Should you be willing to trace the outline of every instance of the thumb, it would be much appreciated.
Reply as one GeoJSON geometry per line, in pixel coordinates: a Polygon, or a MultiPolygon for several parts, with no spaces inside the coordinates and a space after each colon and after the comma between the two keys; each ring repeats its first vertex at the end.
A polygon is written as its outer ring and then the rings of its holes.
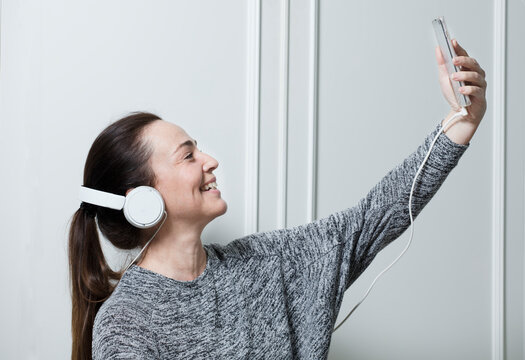
{"type": "Polygon", "coordinates": [[[445,64],[445,60],[443,56],[439,46],[436,46],[435,48],[435,52],[436,58],[438,65],[443,65],[445,64]]]}

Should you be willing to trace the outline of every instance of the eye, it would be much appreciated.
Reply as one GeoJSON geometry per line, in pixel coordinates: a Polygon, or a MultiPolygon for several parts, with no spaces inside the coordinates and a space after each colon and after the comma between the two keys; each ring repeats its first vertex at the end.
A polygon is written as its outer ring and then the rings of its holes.
{"type": "Polygon", "coordinates": [[[184,159],[188,159],[193,158],[193,153],[189,153],[184,159]]]}

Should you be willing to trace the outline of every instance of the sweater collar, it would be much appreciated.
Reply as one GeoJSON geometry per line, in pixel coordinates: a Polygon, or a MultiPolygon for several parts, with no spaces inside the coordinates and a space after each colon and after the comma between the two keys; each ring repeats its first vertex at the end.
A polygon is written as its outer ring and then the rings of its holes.
{"type": "Polygon", "coordinates": [[[165,288],[195,288],[206,284],[210,279],[212,270],[211,269],[217,257],[214,251],[210,247],[209,245],[202,245],[207,255],[206,267],[202,274],[193,280],[189,281],[179,281],[150,270],[141,267],[135,264],[131,265],[122,277],[121,281],[134,283],[137,281],[142,284],[147,283],[155,285],[160,285],[165,288]]]}

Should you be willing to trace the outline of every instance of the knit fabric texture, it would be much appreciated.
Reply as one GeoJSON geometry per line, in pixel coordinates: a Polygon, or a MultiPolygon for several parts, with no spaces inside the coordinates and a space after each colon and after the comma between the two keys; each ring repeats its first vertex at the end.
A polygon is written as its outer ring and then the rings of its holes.
{"type": "MultiPolygon", "coordinates": [[[[401,235],[410,225],[408,202],[413,179],[441,125],[441,120],[420,146],[397,166],[390,171],[354,206],[307,224],[290,228],[255,233],[236,239],[225,245],[213,243],[203,245],[207,255],[206,269],[193,281],[181,282],[135,265],[128,269],[114,291],[97,312],[93,327],[92,354],[94,360],[126,359],[327,359],[332,334],[345,292],[370,264],[379,251],[401,235]]],[[[462,145],[455,143],[441,132],[416,183],[412,200],[412,212],[414,220],[434,195],[470,144],[462,145]]]]}

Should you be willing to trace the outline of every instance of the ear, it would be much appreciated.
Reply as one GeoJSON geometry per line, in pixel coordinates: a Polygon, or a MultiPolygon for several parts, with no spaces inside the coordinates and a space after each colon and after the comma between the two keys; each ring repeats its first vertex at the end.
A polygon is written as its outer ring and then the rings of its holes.
{"type": "Polygon", "coordinates": [[[131,188],[126,191],[126,196],[127,196],[129,192],[133,190],[135,188],[131,188]]]}

